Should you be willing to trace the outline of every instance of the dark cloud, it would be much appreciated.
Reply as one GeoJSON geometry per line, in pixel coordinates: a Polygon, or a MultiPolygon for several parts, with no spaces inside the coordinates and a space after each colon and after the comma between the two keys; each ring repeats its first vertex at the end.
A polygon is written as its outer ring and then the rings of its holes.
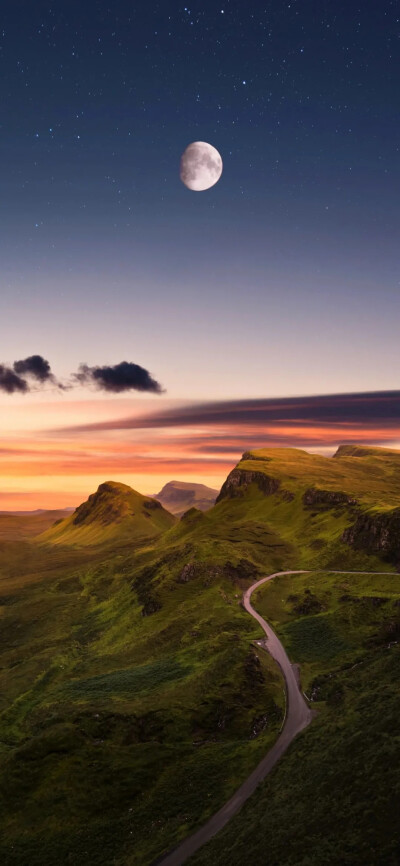
{"type": "Polygon", "coordinates": [[[161,394],[165,391],[160,384],[153,378],[147,370],[136,364],[124,361],[114,366],[98,366],[90,367],[85,364],[81,364],[78,371],[67,385],[60,382],[52,372],[49,362],[40,355],[33,355],[23,359],[15,361],[12,367],[0,363],[0,391],[10,394],[18,392],[27,393],[47,385],[63,390],[69,390],[74,384],[91,385],[100,390],[117,393],[132,390],[161,394]]]}
{"type": "Polygon", "coordinates": [[[43,387],[43,385],[52,385],[56,388],[60,388],[62,391],[66,391],[66,386],[59,382],[52,372],[49,362],[40,355],[31,355],[27,358],[24,358],[19,361],[14,361],[13,368],[14,373],[26,387],[19,389],[25,392],[35,390],[39,387],[43,387]],[[32,379],[34,384],[32,385],[32,379]]]}
{"type": "Polygon", "coordinates": [[[0,363],[0,390],[8,394],[18,393],[25,393],[29,391],[29,387],[26,381],[12,369],[0,363]]]}
{"type": "Polygon", "coordinates": [[[32,355],[25,359],[14,362],[13,369],[17,375],[35,379],[41,385],[49,383],[59,388],[64,388],[51,371],[50,363],[40,355],[32,355]]]}
{"type": "Polygon", "coordinates": [[[94,385],[97,389],[115,393],[133,390],[144,392],[150,392],[159,394],[163,393],[163,388],[150,374],[147,370],[136,364],[124,361],[114,366],[90,367],[85,364],[81,365],[74,378],[83,385],[94,385]]]}
{"type": "Polygon", "coordinates": [[[357,430],[357,426],[370,427],[398,428],[400,421],[400,391],[389,391],[288,398],[226,401],[201,404],[195,404],[145,415],[114,420],[75,428],[77,431],[182,427],[244,428],[256,428],[272,434],[277,427],[284,426],[286,435],[290,435],[290,428],[298,430],[304,427],[305,440],[309,438],[312,425],[335,425],[345,428],[351,425],[357,430]]]}

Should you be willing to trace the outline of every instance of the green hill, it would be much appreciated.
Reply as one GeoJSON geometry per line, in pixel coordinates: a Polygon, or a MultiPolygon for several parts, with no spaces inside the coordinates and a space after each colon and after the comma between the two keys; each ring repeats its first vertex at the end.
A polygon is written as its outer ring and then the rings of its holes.
{"type": "Polygon", "coordinates": [[[155,499],[141,495],[125,484],[109,481],[100,485],[97,491],[93,494],[68,517],[58,522],[40,536],[40,541],[44,543],[78,546],[106,544],[119,542],[124,543],[136,542],[153,538],[173,525],[176,519],[155,499]]]}
{"type": "Polygon", "coordinates": [[[369,570],[382,565],[382,560],[395,566],[400,563],[400,453],[395,450],[344,446],[331,459],[296,449],[268,449],[246,452],[237,466],[229,475],[221,490],[215,507],[203,519],[203,528],[209,520],[209,534],[221,533],[226,538],[235,536],[235,544],[257,557],[257,553],[272,545],[267,533],[274,534],[286,548],[286,565],[340,567],[350,568],[363,565],[369,570]]]}
{"type": "MultiPolygon", "coordinates": [[[[351,446],[329,459],[290,448],[247,452],[224,484],[216,505],[205,513],[193,507],[178,521],[155,501],[108,481],[70,516],[33,541],[0,542],[0,860],[7,866],[47,866],[77,864],[147,866],[215,812],[250,772],[278,735],[285,709],[281,672],[254,642],[260,635],[257,624],[241,608],[242,590],[264,574],[293,567],[318,568],[317,575],[275,582],[256,599],[264,614],[278,629],[294,662],[300,662],[303,685],[319,712],[316,720],[293,745],[269,779],[254,816],[252,841],[239,815],[223,849],[217,838],[206,863],[251,862],[253,866],[264,866],[266,849],[274,866],[352,863],[352,846],[359,846],[362,833],[374,853],[380,841],[378,823],[393,820],[389,795],[396,790],[398,755],[392,732],[399,710],[394,689],[400,589],[396,573],[400,492],[400,452],[351,446]],[[346,815],[346,802],[358,828],[353,837],[348,826],[336,860],[333,839],[346,815]],[[386,571],[363,579],[351,574],[326,576],[324,569],[386,571]],[[363,788],[379,795],[371,808],[363,788]],[[356,778],[346,767],[356,755],[356,778]],[[287,826],[293,827],[293,839],[286,850],[287,826]],[[343,800],[339,773],[345,774],[346,788],[343,800]],[[316,858],[310,853],[314,837],[318,840],[316,858]],[[303,826],[307,852],[300,846],[303,826]],[[318,801],[318,819],[311,822],[318,801]]],[[[396,834],[388,832],[384,859],[370,864],[390,863],[396,834]]]]}

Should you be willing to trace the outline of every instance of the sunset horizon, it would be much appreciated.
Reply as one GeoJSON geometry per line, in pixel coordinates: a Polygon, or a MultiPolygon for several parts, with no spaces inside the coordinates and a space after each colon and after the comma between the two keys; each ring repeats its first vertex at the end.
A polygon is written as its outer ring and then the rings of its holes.
{"type": "Polygon", "coordinates": [[[53,401],[37,392],[16,399],[13,406],[9,396],[1,424],[0,473],[0,510],[75,507],[107,479],[124,482],[145,495],[155,494],[170,480],[191,481],[219,489],[244,451],[258,448],[289,447],[329,455],[341,444],[355,444],[400,448],[400,391],[386,391],[283,397],[191,403],[187,400],[102,398],[86,395],[75,401],[63,393],[53,401]]]}

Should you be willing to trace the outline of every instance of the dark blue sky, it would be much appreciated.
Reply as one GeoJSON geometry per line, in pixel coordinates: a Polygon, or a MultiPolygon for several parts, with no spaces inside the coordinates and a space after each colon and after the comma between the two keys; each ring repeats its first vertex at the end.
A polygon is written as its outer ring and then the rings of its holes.
{"type": "Polygon", "coordinates": [[[388,0],[310,0],[227,2],[162,3],[49,1],[28,3],[17,0],[2,3],[0,35],[1,112],[0,145],[0,208],[4,361],[36,351],[48,357],[61,374],[81,363],[115,363],[125,358],[150,369],[172,397],[256,396],[397,387],[400,279],[398,261],[399,209],[399,3],[388,0]],[[225,165],[221,181],[207,193],[191,193],[179,182],[179,158],[186,145],[195,139],[208,140],[220,150],[225,165]]]}

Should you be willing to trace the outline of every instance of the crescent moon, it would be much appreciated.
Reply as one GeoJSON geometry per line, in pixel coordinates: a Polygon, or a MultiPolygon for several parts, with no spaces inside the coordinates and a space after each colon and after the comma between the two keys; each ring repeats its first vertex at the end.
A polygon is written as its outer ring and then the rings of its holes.
{"type": "Polygon", "coordinates": [[[208,189],[215,185],[220,179],[223,169],[223,164],[221,156],[216,148],[207,142],[198,141],[190,143],[182,155],[180,165],[180,178],[183,184],[189,189],[195,191],[203,191],[208,189]]]}

